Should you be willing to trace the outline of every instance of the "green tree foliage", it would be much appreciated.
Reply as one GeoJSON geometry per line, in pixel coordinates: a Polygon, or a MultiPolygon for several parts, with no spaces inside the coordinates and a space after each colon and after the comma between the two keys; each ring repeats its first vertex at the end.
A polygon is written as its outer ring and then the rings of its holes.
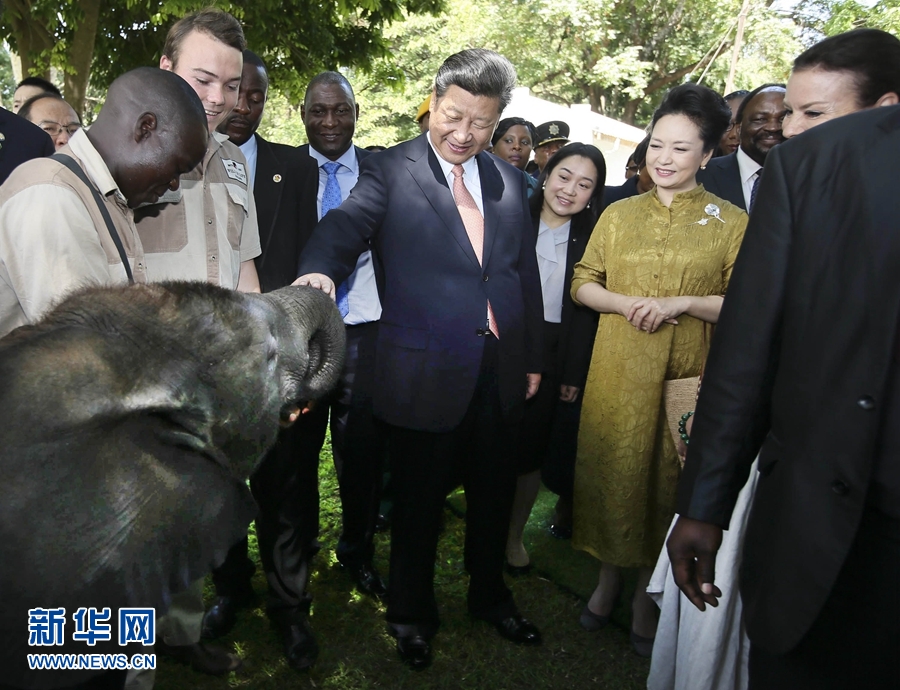
{"type": "MultiPolygon", "coordinates": [[[[168,28],[182,15],[210,4],[204,0],[6,0],[0,20],[0,35],[23,59],[23,73],[46,74],[51,64],[66,70],[65,96],[81,112],[89,79],[103,90],[114,78],[133,67],[157,63],[168,28]]],[[[272,77],[289,97],[296,98],[306,81],[318,71],[344,65],[368,69],[374,60],[389,54],[382,32],[385,26],[405,13],[438,12],[443,0],[338,0],[334,2],[309,2],[305,0],[235,0],[215,3],[242,21],[250,46],[268,61],[272,77]]]]}
{"type": "MultiPolygon", "coordinates": [[[[489,47],[509,57],[518,70],[520,84],[529,87],[534,95],[562,104],[589,103],[594,111],[634,124],[645,124],[665,90],[686,80],[698,80],[720,91],[725,87],[741,0],[512,0],[501,4],[490,0],[448,0],[447,11],[439,16],[410,16],[384,31],[393,56],[375,61],[370,74],[349,73],[362,109],[357,139],[366,144],[391,144],[419,133],[413,117],[419,104],[431,88],[433,76],[446,55],[467,47],[489,47]]],[[[803,48],[796,37],[797,27],[791,17],[776,13],[766,0],[751,0],[736,78],[736,88],[750,88],[769,81],[784,81],[792,59],[803,48]]]]}
{"type": "Polygon", "coordinates": [[[823,35],[830,36],[856,28],[864,27],[881,29],[896,35],[900,34],[900,0],[880,0],[873,5],[868,2],[864,5],[856,0],[805,0],[797,5],[795,12],[798,22],[807,30],[806,34],[810,43],[823,35]]]}

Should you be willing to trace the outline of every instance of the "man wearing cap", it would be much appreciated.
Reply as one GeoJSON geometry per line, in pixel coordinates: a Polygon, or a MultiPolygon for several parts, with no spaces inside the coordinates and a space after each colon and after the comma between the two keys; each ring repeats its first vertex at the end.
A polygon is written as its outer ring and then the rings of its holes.
{"type": "Polygon", "coordinates": [[[538,167],[536,178],[540,175],[550,158],[569,141],[570,127],[563,121],[548,121],[536,127],[537,135],[534,150],[534,160],[538,167]]]}
{"type": "Polygon", "coordinates": [[[431,95],[430,93],[420,105],[417,112],[416,118],[421,134],[429,130],[430,112],[431,95]]]}

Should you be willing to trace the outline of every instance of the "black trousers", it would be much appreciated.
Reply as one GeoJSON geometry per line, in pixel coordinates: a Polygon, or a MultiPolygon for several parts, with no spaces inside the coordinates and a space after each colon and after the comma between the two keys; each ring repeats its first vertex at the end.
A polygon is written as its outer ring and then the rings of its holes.
{"type": "Polygon", "coordinates": [[[813,626],[795,649],[784,655],[773,655],[751,643],[749,664],[750,690],[893,690],[900,687],[900,521],[869,508],[864,514],[857,536],[831,593],[813,626]]]}
{"type": "Polygon", "coordinates": [[[437,631],[439,619],[433,584],[436,552],[447,485],[455,471],[461,476],[466,498],[465,568],[469,574],[468,609],[472,615],[489,620],[499,620],[516,612],[515,604],[503,578],[505,547],[517,473],[514,450],[517,427],[503,420],[497,382],[497,340],[486,335],[483,360],[476,389],[462,422],[452,432],[440,433],[414,430],[388,425],[389,451],[394,498],[387,621],[392,624],[416,625],[424,636],[430,637],[437,631]]]}
{"type": "MultiPolygon", "coordinates": [[[[374,346],[378,327],[375,323],[347,327],[347,359],[338,388],[330,399],[321,402],[289,428],[282,430],[275,445],[251,478],[251,490],[261,509],[256,522],[260,556],[269,586],[268,611],[271,616],[288,619],[307,613],[311,599],[307,589],[312,557],[318,552],[319,511],[318,466],[330,415],[333,454],[341,492],[344,528],[338,548],[338,559],[349,565],[371,560],[384,460],[384,442],[380,427],[372,419],[370,394],[374,365],[374,346]]],[[[222,566],[212,573],[217,592],[221,596],[237,596],[249,591],[253,567],[247,556],[247,539],[232,547],[222,566]]]]}

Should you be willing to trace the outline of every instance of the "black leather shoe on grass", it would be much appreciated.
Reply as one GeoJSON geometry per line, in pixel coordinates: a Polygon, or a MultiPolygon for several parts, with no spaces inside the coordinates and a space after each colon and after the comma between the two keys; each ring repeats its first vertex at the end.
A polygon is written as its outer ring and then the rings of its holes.
{"type": "Polygon", "coordinates": [[[416,636],[397,637],[397,651],[402,661],[412,670],[422,670],[431,665],[432,657],[430,643],[423,636],[415,635],[416,636]]]}
{"type": "Polygon", "coordinates": [[[519,614],[515,614],[494,623],[494,625],[500,635],[506,639],[517,644],[528,645],[540,645],[542,641],[542,637],[540,632],[537,627],[519,614]]]}

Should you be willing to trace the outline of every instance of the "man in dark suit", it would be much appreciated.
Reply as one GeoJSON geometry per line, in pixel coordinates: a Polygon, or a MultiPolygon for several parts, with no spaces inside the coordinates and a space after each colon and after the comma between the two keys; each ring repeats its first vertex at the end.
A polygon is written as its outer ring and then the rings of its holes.
{"type": "Polygon", "coordinates": [[[667,543],[676,582],[701,611],[720,594],[714,584],[715,556],[738,494],[758,450],[760,477],[746,535],[740,578],[746,628],[751,641],[750,688],[894,688],[898,678],[896,655],[900,631],[900,414],[900,284],[895,273],[900,261],[900,188],[891,172],[900,142],[900,105],[849,115],[824,124],[784,144],[769,156],[755,211],[738,258],[710,352],[679,493],[678,520],[667,543]]]}
{"type": "MultiPolygon", "coordinates": [[[[382,438],[372,419],[370,389],[372,380],[375,333],[381,310],[370,253],[360,258],[339,302],[347,329],[347,358],[336,395],[308,411],[291,427],[282,432],[276,445],[251,480],[251,487],[262,509],[257,524],[260,552],[269,585],[267,612],[281,635],[288,664],[300,671],[310,667],[318,655],[318,646],[307,618],[312,600],[307,588],[313,557],[318,551],[319,510],[318,465],[330,414],[332,447],[340,486],[344,527],[337,551],[338,558],[362,592],[380,598],[387,590],[373,564],[373,542],[384,453],[382,438]]],[[[267,80],[262,62],[247,61],[247,54],[241,85],[241,99],[225,131],[240,138],[251,169],[256,168],[254,192],[259,202],[260,235],[263,254],[258,260],[263,289],[282,287],[296,277],[298,261],[311,230],[322,216],[346,198],[356,181],[360,160],[371,154],[352,145],[358,111],[352,89],[344,76],[331,71],[315,76],[308,86],[301,112],[310,144],[295,149],[273,148],[258,136],[248,136],[259,123],[267,80]],[[281,160],[283,168],[266,168],[270,150],[281,160]],[[258,153],[246,148],[255,141],[258,153]]],[[[246,557],[246,545],[238,545],[230,554],[225,568],[214,575],[220,597],[206,615],[206,632],[211,636],[223,634],[233,625],[235,609],[250,600],[252,567],[246,557]]]]}
{"type": "Polygon", "coordinates": [[[785,86],[781,84],[765,84],[752,91],[742,102],[737,111],[736,120],[740,129],[740,145],[736,153],[713,158],[697,175],[697,180],[708,191],[749,212],[755,199],[753,191],[758,185],[768,153],[776,146],[785,141],[782,131],[782,123],[786,111],[784,105],[785,86]]]}
{"type": "MultiPolygon", "coordinates": [[[[298,458],[311,444],[305,418],[283,432],[251,479],[251,489],[261,509],[256,524],[260,556],[269,586],[268,611],[284,640],[286,657],[292,666],[305,669],[315,657],[315,643],[305,622],[308,605],[306,590],[311,555],[317,550],[318,516],[317,474],[314,467],[311,474],[301,474],[298,458]],[[313,503],[312,516],[302,514],[308,503],[313,503]]],[[[318,170],[313,161],[294,147],[268,142],[256,133],[264,112],[269,83],[265,65],[258,56],[246,49],[237,106],[218,128],[244,153],[257,208],[262,253],[255,261],[263,292],[286,286],[294,279],[300,254],[316,223],[315,198],[318,170]]],[[[255,568],[247,555],[246,538],[231,548],[223,565],[212,574],[218,596],[202,620],[204,637],[215,638],[226,634],[235,624],[237,611],[254,600],[251,578],[255,568]]]]}
{"type": "Polygon", "coordinates": [[[35,158],[53,155],[55,151],[55,147],[49,135],[38,127],[24,119],[5,109],[0,108],[0,184],[2,184],[14,169],[23,162],[35,158]]]}
{"type": "Polygon", "coordinates": [[[365,159],[353,195],[319,224],[302,259],[299,282],[333,293],[370,245],[382,274],[382,308],[375,360],[374,414],[385,423],[389,439],[392,480],[395,490],[387,619],[402,658],[415,669],[431,663],[430,641],[440,625],[432,580],[442,508],[449,478],[459,470],[467,497],[466,567],[471,577],[467,605],[473,617],[493,623],[504,637],[520,643],[539,644],[540,632],[519,614],[503,579],[504,552],[516,475],[512,438],[526,399],[537,390],[541,368],[540,338],[542,299],[522,173],[484,152],[515,84],[515,70],[504,57],[487,50],[467,50],[447,58],[436,75],[428,133],[365,159]]]}

